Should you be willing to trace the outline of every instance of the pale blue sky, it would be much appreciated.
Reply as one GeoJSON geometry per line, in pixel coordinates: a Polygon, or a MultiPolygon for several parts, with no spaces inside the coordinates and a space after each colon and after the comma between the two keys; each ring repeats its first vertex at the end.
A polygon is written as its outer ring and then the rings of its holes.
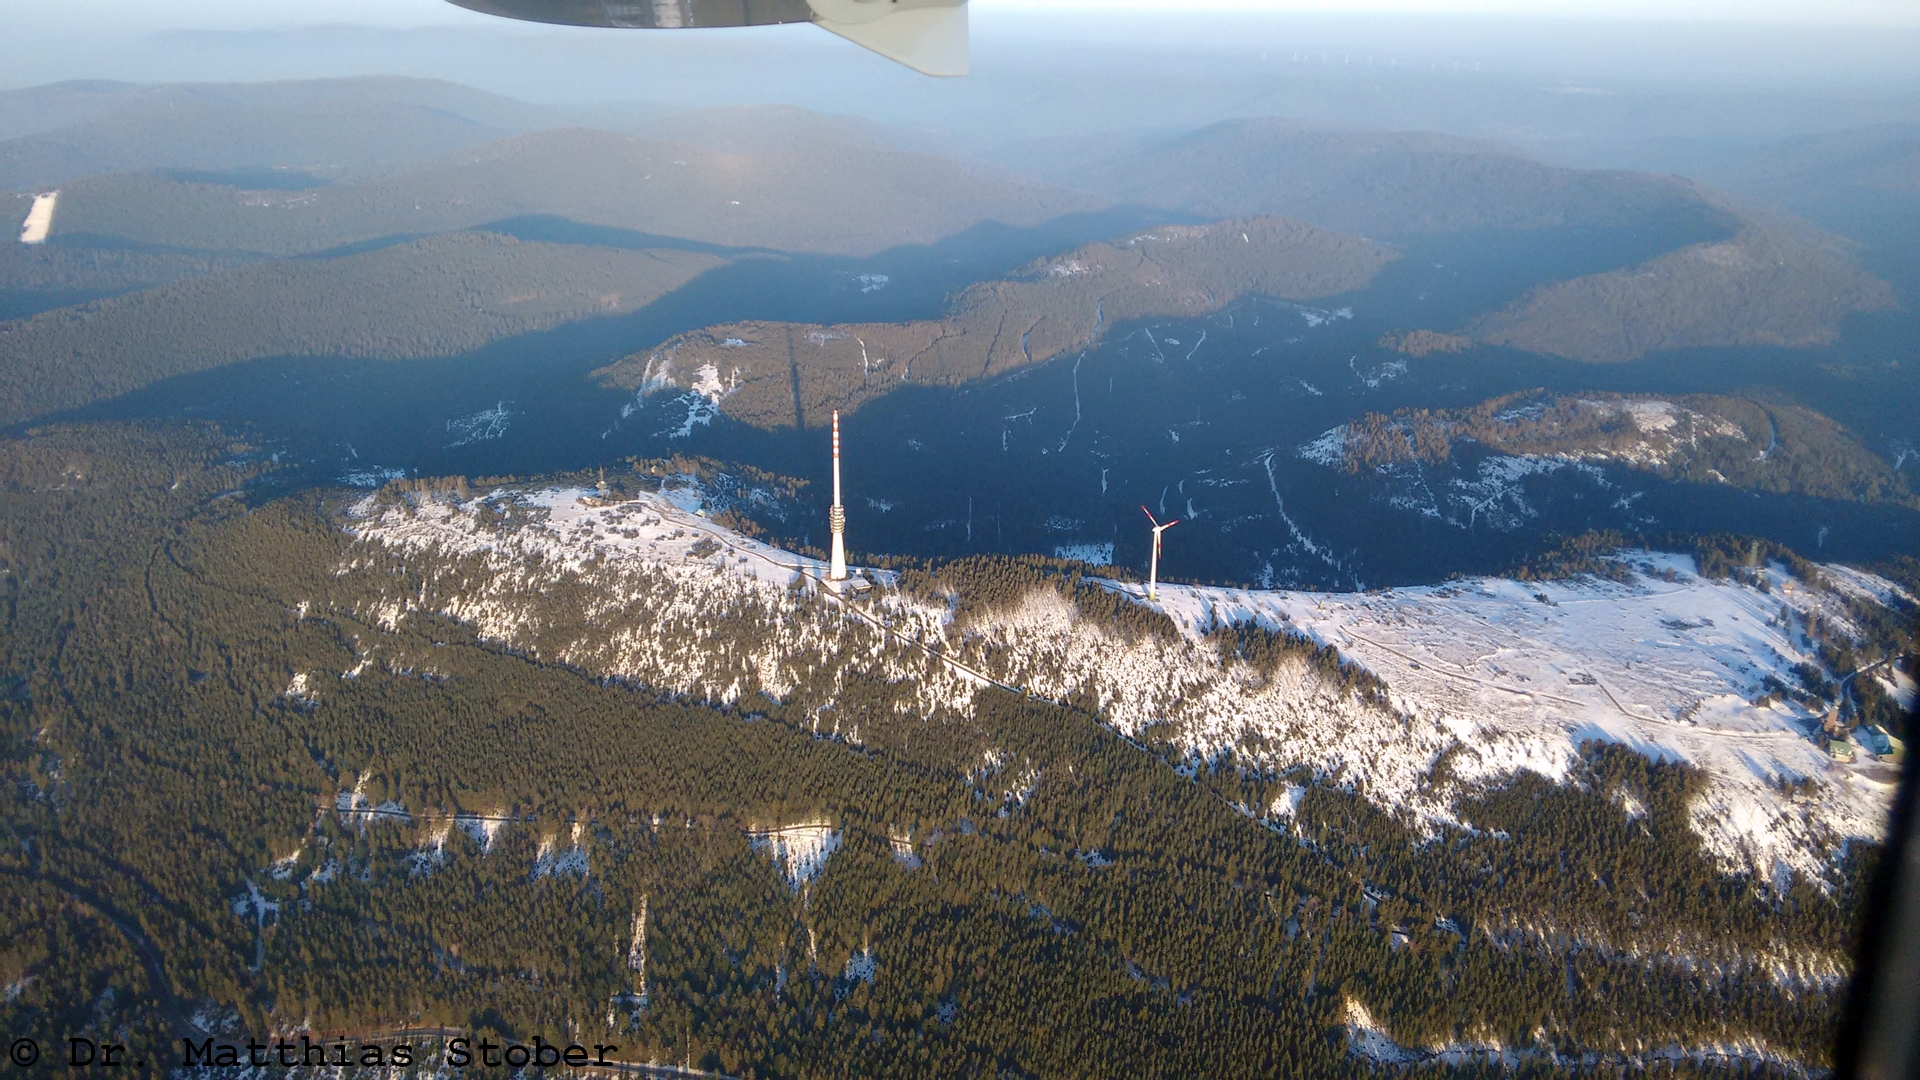
{"type": "Polygon", "coordinates": [[[1776,24],[1920,26],[1920,3],[1915,0],[1186,0],[1172,4],[1166,0],[970,0],[981,13],[1021,9],[1049,9],[1173,11],[1203,9],[1235,11],[1454,14],[1618,18],[1776,24]]]}
{"type": "MultiPolygon", "coordinates": [[[[780,101],[900,121],[989,100],[999,109],[1043,84],[1058,112],[1094,126],[1133,120],[1172,127],[1224,112],[1256,112],[1507,137],[1514,122],[1489,120],[1486,102],[1569,86],[1608,93],[1644,91],[1739,94],[1757,119],[1737,122],[1720,110],[1694,118],[1664,100],[1611,108],[1612,128],[1792,132],[1915,120],[1920,108],[1920,0],[972,0],[975,78],[951,86],[914,78],[836,38],[800,27],[636,35],[522,23],[477,14],[438,0],[81,0],[16,5],[0,38],[0,90],[74,79],[223,82],[389,74],[442,78],[534,101],[780,101]],[[1348,92],[1349,74],[1383,71],[1463,76],[1456,85],[1348,92]],[[1780,94],[1800,95],[1798,112],[1779,105],[1780,94]],[[1014,76],[1038,81],[1015,93],[1014,76]]],[[[1574,109],[1556,131],[1591,135],[1590,109],[1574,109]]]]}
{"type": "MultiPolygon", "coordinates": [[[[1067,11],[1175,14],[1205,11],[1448,15],[1452,14],[1668,20],[1830,26],[1895,26],[1920,28],[1920,0],[1178,0],[971,0],[978,19],[1067,11]]],[[[10,32],[98,30],[108,27],[137,31],[177,28],[274,28],[324,23],[386,26],[457,25],[485,19],[438,0],[162,0],[89,0],[78,3],[37,3],[9,13],[10,32]]]]}

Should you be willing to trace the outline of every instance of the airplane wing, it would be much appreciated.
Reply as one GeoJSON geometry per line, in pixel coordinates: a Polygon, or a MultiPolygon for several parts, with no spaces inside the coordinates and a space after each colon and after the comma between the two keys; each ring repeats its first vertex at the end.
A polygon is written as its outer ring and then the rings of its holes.
{"type": "Polygon", "coordinates": [[[675,29],[811,23],[924,74],[945,77],[966,75],[969,67],[969,39],[966,0],[448,0],[458,6],[486,14],[526,21],[582,26],[639,29],[675,29]]]}
{"type": "Polygon", "coordinates": [[[813,21],[824,29],[925,74],[944,77],[965,76],[969,69],[969,28],[966,0],[807,0],[815,15],[813,21]]]}

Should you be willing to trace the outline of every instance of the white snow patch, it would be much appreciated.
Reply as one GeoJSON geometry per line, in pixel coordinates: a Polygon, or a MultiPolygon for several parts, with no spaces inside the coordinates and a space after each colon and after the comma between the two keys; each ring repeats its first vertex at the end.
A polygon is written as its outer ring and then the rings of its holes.
{"type": "Polygon", "coordinates": [[[366,488],[377,488],[392,480],[403,479],[407,476],[407,470],[403,468],[375,467],[355,470],[344,474],[339,478],[341,482],[350,486],[366,488]]]}
{"type": "Polygon", "coordinates": [[[859,981],[872,984],[877,974],[877,958],[871,948],[853,952],[849,959],[842,979],[848,982],[859,981]]]}
{"type": "Polygon", "coordinates": [[[749,831],[747,835],[751,848],[770,856],[783,873],[792,889],[798,892],[822,872],[829,856],[842,845],[842,834],[828,822],[809,822],[782,827],[749,831]]]}
{"type": "Polygon", "coordinates": [[[1324,433],[1316,439],[1298,448],[1297,453],[1299,457],[1330,467],[1337,467],[1343,462],[1348,429],[1346,425],[1340,425],[1324,433]]]}
{"type": "Polygon", "coordinates": [[[1568,457],[1523,455],[1513,456],[1497,455],[1485,458],[1479,464],[1473,478],[1455,478],[1450,482],[1451,492],[1464,502],[1468,513],[1467,528],[1484,518],[1495,528],[1506,530],[1517,528],[1538,514],[1525,500],[1522,482],[1528,477],[1553,473],[1565,468],[1584,468],[1597,478],[1601,475],[1591,466],[1581,466],[1568,457]]]}
{"type": "Polygon", "coordinates": [[[690,436],[696,426],[708,426],[719,414],[718,399],[696,392],[690,392],[681,396],[681,400],[688,408],[687,414],[680,426],[665,434],[670,438],[685,438],[690,436]]]}
{"type": "Polygon", "coordinates": [[[730,388],[722,382],[717,365],[705,364],[696,369],[696,377],[691,388],[696,393],[715,401],[724,396],[730,388]]]}
{"type": "Polygon", "coordinates": [[[558,848],[555,836],[550,834],[542,838],[532,873],[533,878],[576,875],[583,878],[589,876],[589,858],[583,843],[586,833],[582,823],[576,821],[571,827],[569,847],[564,850],[558,848]]]}
{"type": "Polygon", "coordinates": [[[344,821],[353,822],[360,830],[382,820],[405,822],[412,820],[402,804],[391,800],[375,805],[366,793],[366,786],[371,777],[371,773],[361,773],[352,789],[338,792],[335,801],[335,813],[344,821]]]}
{"type": "Polygon", "coordinates": [[[501,829],[506,822],[505,810],[501,810],[489,815],[467,814],[456,814],[455,825],[476,842],[483,853],[491,851],[501,829]]]}
{"type": "Polygon", "coordinates": [[[1881,670],[1874,675],[1899,708],[1911,712],[1920,706],[1920,686],[1912,676],[1896,668],[1881,670]]]}
{"type": "Polygon", "coordinates": [[[446,448],[454,448],[484,441],[499,439],[506,434],[513,414],[506,402],[500,401],[492,408],[463,417],[447,420],[446,430],[455,440],[446,444],[446,448]]]}
{"type": "Polygon", "coordinates": [[[1306,794],[1306,788],[1302,785],[1290,785],[1279,795],[1275,797],[1269,808],[1269,815],[1274,818],[1282,818],[1290,820],[1297,814],[1298,809],[1306,794]]]}
{"type": "MultiPolygon", "coordinates": [[[[1662,433],[1670,430],[1678,423],[1680,410],[1671,402],[1663,400],[1637,400],[1626,403],[1625,409],[1637,429],[1646,433],[1662,433]]],[[[1602,405],[1598,402],[1581,402],[1588,405],[1602,405]]]]}
{"type": "Polygon", "coordinates": [[[290,854],[281,859],[274,861],[268,869],[269,876],[278,881],[285,881],[290,880],[296,871],[304,850],[304,845],[300,845],[290,854]]]}
{"type": "Polygon", "coordinates": [[[1356,997],[1347,997],[1343,1011],[1349,1052],[1374,1064],[1394,1067],[1492,1065],[1511,1070],[1530,1062],[1547,1062],[1563,1070],[1596,1071],[1650,1071],[1653,1065],[1684,1063],[1721,1069],[1736,1066],[1769,1065],[1793,1075],[1806,1076],[1813,1072],[1800,1062],[1777,1052],[1758,1040],[1726,1040],[1686,1047],[1676,1044],[1630,1051],[1575,1049],[1565,1052],[1540,1042],[1509,1047],[1492,1036],[1409,1047],[1398,1042],[1356,997]]]}
{"type": "Polygon", "coordinates": [[[454,826],[452,819],[442,819],[428,831],[414,851],[407,856],[410,873],[417,874],[428,873],[443,864],[446,858],[445,847],[454,826]]]}
{"type": "Polygon", "coordinates": [[[1107,566],[1112,564],[1115,545],[1110,542],[1105,543],[1089,543],[1058,545],[1054,547],[1054,557],[1063,559],[1074,560],[1098,566],[1107,566]]]}
{"type": "Polygon", "coordinates": [[[311,675],[305,672],[299,672],[292,676],[286,689],[282,696],[297,709],[310,710],[319,704],[318,692],[311,675]]]}

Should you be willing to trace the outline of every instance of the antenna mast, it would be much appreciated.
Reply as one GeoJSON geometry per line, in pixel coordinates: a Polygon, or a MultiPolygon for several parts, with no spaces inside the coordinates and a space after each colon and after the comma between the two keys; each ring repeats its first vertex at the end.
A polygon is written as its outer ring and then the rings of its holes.
{"type": "Polygon", "coordinates": [[[829,515],[831,534],[831,553],[828,577],[829,581],[845,581],[848,576],[845,554],[844,539],[845,516],[841,493],[840,446],[839,417],[836,409],[832,415],[832,443],[833,501],[829,515]]]}
{"type": "Polygon", "coordinates": [[[1147,597],[1150,601],[1157,601],[1157,565],[1162,545],[1162,533],[1180,522],[1177,518],[1162,525],[1143,504],[1141,508],[1152,525],[1152,545],[1150,563],[1150,576],[1147,597]]]}

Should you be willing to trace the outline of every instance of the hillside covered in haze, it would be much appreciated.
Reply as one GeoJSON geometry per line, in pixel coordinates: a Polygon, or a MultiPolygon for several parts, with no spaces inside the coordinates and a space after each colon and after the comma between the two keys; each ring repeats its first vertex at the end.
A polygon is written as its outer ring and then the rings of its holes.
{"type": "Polygon", "coordinates": [[[375,175],[519,132],[554,126],[565,113],[436,80],[386,76],[272,83],[147,85],[107,82],[70,83],[0,92],[0,189],[43,190],[104,173],[167,170],[215,174],[236,169],[270,178],[278,171],[309,182],[375,175]]]}
{"type": "Polygon", "coordinates": [[[505,337],[535,332],[572,319],[634,311],[724,261],[716,256],[681,250],[582,249],[529,242],[486,233],[452,233],[340,259],[278,262],[232,270],[0,325],[0,344],[10,360],[0,373],[8,406],[0,422],[13,422],[111,397],[169,376],[264,357],[351,357],[399,360],[458,355],[505,337]]]}
{"type": "Polygon", "coordinates": [[[1706,345],[1814,345],[1832,342],[1842,319],[1853,312],[1883,309],[1893,301],[1889,286],[1861,270],[1843,245],[1809,226],[1676,177],[1563,168],[1532,161],[1499,144],[1424,133],[1326,131],[1275,120],[1229,121],[1082,172],[1077,179],[1109,196],[1208,214],[1279,213],[1362,236],[1404,239],[1436,234],[1554,231],[1570,244],[1600,242],[1606,234],[1629,234],[1641,242],[1611,245],[1625,265],[1538,286],[1512,304],[1471,324],[1470,335],[1488,342],[1597,363],[1633,359],[1656,351],[1706,345]]]}
{"type": "Polygon", "coordinates": [[[528,215],[557,215],[582,224],[726,246],[812,252],[870,253],[902,244],[927,243],[985,221],[1030,224],[1102,205],[1100,200],[1037,184],[984,177],[939,158],[844,143],[824,143],[767,152],[730,154],[596,129],[535,131],[441,157],[398,174],[362,183],[267,191],[148,173],[116,174],[67,184],[54,235],[100,236],[172,248],[302,254],[370,240],[464,229],[528,215]]]}

